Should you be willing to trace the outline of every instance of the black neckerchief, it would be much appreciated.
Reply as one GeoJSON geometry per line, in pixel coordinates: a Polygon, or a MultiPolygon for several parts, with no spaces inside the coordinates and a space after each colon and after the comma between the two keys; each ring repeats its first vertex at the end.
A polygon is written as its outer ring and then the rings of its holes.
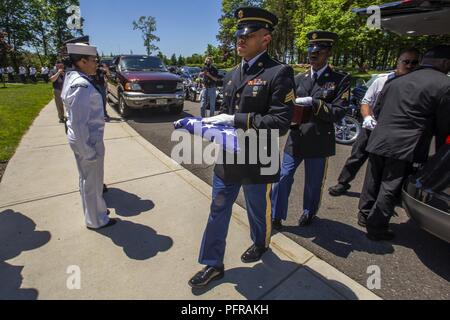
{"type": "Polygon", "coordinates": [[[92,79],[83,73],[79,71],[78,72],[81,77],[88,81],[96,90],[100,95],[102,99],[103,105],[105,104],[105,103],[102,91],[98,88],[98,87],[92,80],[92,79]]]}

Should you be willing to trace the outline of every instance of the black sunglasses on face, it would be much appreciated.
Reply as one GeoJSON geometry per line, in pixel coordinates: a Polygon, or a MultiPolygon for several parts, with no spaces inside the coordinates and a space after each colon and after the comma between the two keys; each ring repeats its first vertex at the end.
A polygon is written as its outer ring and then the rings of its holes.
{"type": "Polygon", "coordinates": [[[405,65],[410,65],[408,64],[415,65],[416,65],[420,62],[417,60],[402,60],[402,63],[405,65]]]}

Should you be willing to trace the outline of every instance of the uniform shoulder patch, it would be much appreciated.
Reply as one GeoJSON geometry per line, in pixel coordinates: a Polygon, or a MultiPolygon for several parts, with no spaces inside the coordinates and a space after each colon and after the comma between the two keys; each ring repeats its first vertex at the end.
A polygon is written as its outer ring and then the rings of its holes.
{"type": "Polygon", "coordinates": [[[292,90],[286,95],[285,102],[286,103],[288,103],[292,101],[292,102],[295,101],[295,95],[294,90],[292,90]]]}
{"type": "Polygon", "coordinates": [[[79,83],[77,84],[75,84],[71,86],[71,89],[82,88],[88,88],[88,85],[87,84],[79,83]]]}

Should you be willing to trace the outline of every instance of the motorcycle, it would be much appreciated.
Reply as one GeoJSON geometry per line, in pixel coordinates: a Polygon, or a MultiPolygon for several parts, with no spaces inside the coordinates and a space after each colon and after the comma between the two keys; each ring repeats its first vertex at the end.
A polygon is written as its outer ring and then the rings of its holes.
{"type": "Polygon", "coordinates": [[[360,105],[363,98],[368,88],[364,85],[359,85],[354,88],[350,97],[350,103],[345,115],[342,120],[334,124],[335,128],[335,138],[337,143],[345,145],[352,145],[357,139],[361,132],[362,128],[361,124],[363,120],[360,111],[360,105]]]}

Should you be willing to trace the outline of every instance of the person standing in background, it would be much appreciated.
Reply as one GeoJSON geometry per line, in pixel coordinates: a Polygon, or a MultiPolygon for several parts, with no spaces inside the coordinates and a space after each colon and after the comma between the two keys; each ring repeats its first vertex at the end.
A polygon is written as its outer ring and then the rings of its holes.
{"type": "Polygon", "coordinates": [[[217,88],[216,87],[216,83],[218,80],[218,71],[213,65],[213,61],[212,57],[207,57],[205,60],[205,65],[203,69],[199,76],[203,78],[203,89],[201,93],[201,116],[206,118],[207,114],[206,109],[207,103],[210,108],[210,117],[213,117],[215,115],[216,93],[217,88]]]}
{"type": "Polygon", "coordinates": [[[8,77],[8,82],[10,83],[14,82],[14,68],[12,66],[8,66],[6,69],[6,70],[8,77]]]}
{"type": "Polygon", "coordinates": [[[340,196],[346,193],[351,187],[350,182],[352,182],[358,172],[367,160],[369,155],[366,149],[370,134],[374,130],[376,123],[374,116],[373,109],[377,101],[377,99],[387,81],[399,76],[412,72],[418,66],[419,62],[420,53],[417,49],[411,48],[401,52],[397,60],[396,71],[382,75],[374,81],[367,91],[361,103],[361,114],[364,120],[361,132],[357,139],[352,147],[351,155],[346,162],[338,179],[338,184],[328,189],[331,196],[340,196]]]}
{"type": "Polygon", "coordinates": [[[25,84],[26,83],[26,79],[27,73],[26,68],[22,66],[20,66],[19,69],[19,77],[21,82],[25,84]]]}
{"type": "Polygon", "coordinates": [[[57,109],[59,122],[64,124],[66,120],[64,111],[64,107],[63,102],[61,96],[63,86],[65,77],[65,70],[64,66],[61,62],[57,62],[54,70],[52,70],[50,80],[52,83],[55,102],[57,109]]]}
{"type": "Polygon", "coordinates": [[[47,83],[49,82],[49,68],[47,66],[43,66],[41,69],[41,74],[44,82],[47,83]]]}
{"type": "Polygon", "coordinates": [[[389,228],[389,222],[394,213],[395,206],[401,193],[402,184],[415,163],[422,164],[427,161],[432,137],[437,134],[437,138],[442,144],[446,136],[450,135],[450,129],[446,124],[450,124],[450,78],[446,75],[450,70],[450,45],[441,45],[428,50],[425,54],[418,69],[410,73],[394,79],[385,84],[374,110],[375,116],[378,122],[368,141],[369,162],[359,205],[359,215],[365,222],[368,238],[373,241],[393,240],[395,235],[389,228]],[[444,124],[443,128],[440,123],[444,124]]]}
{"type": "Polygon", "coordinates": [[[30,66],[29,71],[30,79],[32,82],[36,84],[37,82],[36,74],[37,72],[36,68],[34,66],[30,66]]]}

